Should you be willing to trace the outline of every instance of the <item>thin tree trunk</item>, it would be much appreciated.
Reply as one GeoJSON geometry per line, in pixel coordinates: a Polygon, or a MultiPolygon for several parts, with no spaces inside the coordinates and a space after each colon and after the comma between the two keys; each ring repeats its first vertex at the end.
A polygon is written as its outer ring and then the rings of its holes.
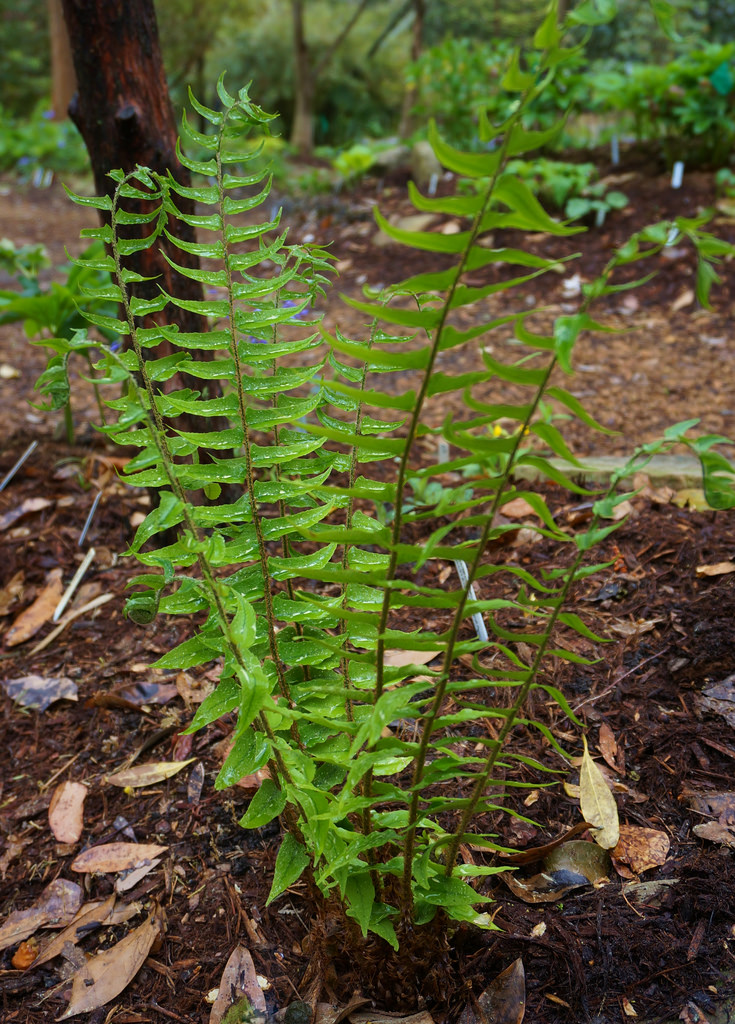
{"type": "Polygon", "coordinates": [[[293,51],[294,55],[294,111],[291,135],[291,143],[301,156],[310,156],[314,146],[314,82],[307,42],[305,37],[302,0],[292,0],[293,51]]]}
{"type": "Polygon", "coordinates": [[[294,116],[292,125],[291,142],[301,156],[311,156],[314,146],[314,102],[317,82],[332,61],[336,53],[352,30],[371,0],[361,0],[353,14],[324,52],[323,56],[317,65],[313,68],[304,28],[303,0],[292,0],[292,14],[294,53],[294,116]]]}
{"type": "MultiPolygon", "coordinates": [[[[415,63],[421,55],[423,48],[423,38],[425,7],[425,0],[413,0],[414,18],[412,30],[411,60],[415,63]]],[[[417,91],[414,84],[406,88],[403,98],[399,130],[399,137],[406,138],[413,132],[413,123],[412,110],[416,103],[417,97],[417,91]]]]}
{"type": "MultiPolygon", "coordinates": [[[[139,164],[165,175],[169,171],[181,184],[190,184],[190,174],[176,158],[177,133],[160,51],[153,0],[62,0],[79,88],[68,109],[86,144],[92,165],[97,193],[113,194],[114,184],[107,175],[111,169],[133,170],[139,164]]],[[[159,295],[159,286],[172,295],[187,300],[203,299],[202,285],[175,272],[163,258],[162,247],[178,265],[198,267],[198,258],[180,250],[163,237],[158,244],[129,257],[125,265],[151,280],[133,285],[134,294],[145,299],[159,295]]],[[[198,315],[170,306],[160,316],[184,332],[206,331],[206,321],[198,315]]],[[[184,241],[195,241],[195,231],[183,221],[174,221],[169,230],[184,241]]],[[[203,391],[203,381],[180,373],[172,384],[203,391]]],[[[126,229],[127,237],[144,236],[151,228],[147,224],[126,229]]],[[[183,213],[194,213],[194,203],[179,197],[176,201],[183,213]]],[[[154,352],[158,357],[173,350],[163,343],[154,352]]],[[[136,204],[131,199],[127,208],[134,211],[136,204]]],[[[143,211],[147,204],[141,201],[139,208],[143,211]]],[[[201,353],[202,358],[215,353],[201,353]]]]}
{"type": "Polygon", "coordinates": [[[57,120],[65,120],[68,116],[68,107],[77,88],[76,79],[68,34],[62,10],[61,0],[48,0],[49,33],[51,50],[51,76],[52,84],[51,107],[57,120]]]}

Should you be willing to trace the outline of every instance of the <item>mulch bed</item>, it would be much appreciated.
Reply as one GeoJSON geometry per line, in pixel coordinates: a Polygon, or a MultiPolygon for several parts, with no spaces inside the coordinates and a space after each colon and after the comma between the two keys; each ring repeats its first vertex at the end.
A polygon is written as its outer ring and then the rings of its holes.
{"type": "MultiPolygon", "coordinates": [[[[24,402],[41,361],[8,327],[0,335],[1,358],[21,371],[0,417],[9,439],[0,457],[1,477],[34,438],[41,445],[0,498],[0,516],[41,495],[50,504],[0,531],[0,588],[22,573],[17,600],[4,606],[3,633],[55,567],[69,580],[81,560],[79,537],[98,485],[104,493],[85,544],[97,548],[84,599],[110,593],[111,601],[78,618],[35,656],[28,649],[52,630],[48,624],[29,643],[3,650],[0,678],[67,676],[78,687],[78,701],[59,701],[43,712],[23,711],[9,697],[0,697],[4,759],[0,791],[0,917],[31,905],[51,879],[76,877],[68,867],[81,849],[130,835],[169,847],[161,866],[125,895],[125,900],[159,900],[166,913],[167,933],[123,994],[88,1019],[122,1024],[208,1021],[207,993],[218,986],[225,963],[238,941],[248,945],[258,972],[270,982],[266,997],[271,1013],[295,999],[312,956],[307,939],[312,912],[301,885],[265,908],[278,841],[277,825],[249,833],[238,826],[253,789],[213,789],[232,721],[226,718],[191,737],[182,736],[193,710],[171,686],[176,676],[145,667],[187,635],[191,623],[162,617],[147,627],[134,626],[121,614],[130,562],[121,558],[149,497],[115,482],[99,439],[83,433],[77,448],[52,439],[47,421],[28,423],[24,402]],[[55,842],[46,817],[54,786],[68,778],[88,784],[83,840],[71,850],[55,842]],[[128,793],[105,782],[136,753],[140,761],[195,760],[190,768],[162,783],[128,793]],[[191,785],[191,771],[200,763],[205,771],[201,789],[191,785]]],[[[622,1022],[631,1004],[642,1020],[675,1019],[690,1001],[707,1015],[734,990],[735,872],[732,849],[697,837],[691,829],[708,817],[692,807],[691,793],[731,791],[735,761],[735,735],[723,716],[701,711],[700,691],[735,674],[735,573],[699,575],[696,567],[728,562],[735,553],[733,514],[684,510],[657,493],[633,499],[634,513],[594,556],[611,567],[576,587],[575,608],[595,631],[617,639],[609,645],[587,645],[598,663],[550,670],[587,726],[593,754],[602,723],[610,727],[624,756],[623,790],[617,794],[621,821],[664,831],[672,844],[666,863],[643,877],[674,883],[640,904],[626,897],[615,873],[606,886],[572,891],[557,903],[527,904],[491,875],[488,884],[502,933],[459,929],[449,955],[443,992],[428,1007],[437,1022],[456,1020],[466,1003],[517,957],[524,958],[528,1022],[622,1022]]],[[[610,305],[620,324],[648,324],[631,359],[629,338],[582,343],[579,364],[600,367],[585,377],[585,403],[606,424],[646,440],[671,421],[701,414],[706,429],[727,431],[735,411],[735,376],[729,324],[732,279],[729,265],[712,314],[671,313],[671,304],[692,281],[683,256],[638,296],[636,309],[610,305]]],[[[337,229],[339,258],[352,261],[342,286],[357,292],[362,271],[375,283],[406,271],[397,250],[370,248],[365,234],[354,233],[367,219],[340,219],[339,210],[294,212],[295,232],[337,229]]],[[[59,979],[58,960],[25,973],[12,967],[13,946],[0,955],[2,1021],[36,1024],[57,1019],[66,1005],[59,992],[42,1001],[59,979]]],[[[541,824],[522,829],[508,817],[493,823],[509,847],[541,845],[580,820],[578,802],[555,786],[524,812],[541,824]]],[[[604,232],[591,234],[585,267],[598,268],[605,252],[640,215],[683,210],[663,179],[639,181],[632,213],[612,220],[604,232]]],[[[70,222],[38,228],[57,197],[27,193],[22,201],[37,208],[20,238],[2,212],[0,232],[22,241],[70,229],[70,222]]],[[[326,942],[337,966],[327,985],[344,1002],[369,981],[344,959],[337,936],[326,942]]],[[[527,540],[506,554],[535,570],[556,565],[553,548],[527,540]]],[[[537,705],[567,748],[581,754],[579,733],[558,711],[537,705]]],[[[553,489],[546,494],[557,517],[573,522],[581,502],[553,489]]],[[[622,438],[574,437],[580,451],[622,452],[622,438]]],[[[386,977],[381,1002],[388,1011],[412,1002],[415,991],[397,991],[386,977]]],[[[693,180],[689,206],[712,200],[711,177],[693,180]]],[[[113,887],[108,876],[86,880],[85,898],[106,896],[113,887]]],[[[340,318],[347,334],[361,322],[329,300],[327,322],[340,318]]],[[[537,734],[522,735],[524,752],[548,756],[537,734]]],[[[112,946],[135,922],[104,929],[101,942],[112,946]]],[[[398,189],[384,200],[405,208],[398,189]]],[[[565,300],[553,293],[549,315],[565,300]]],[[[369,969],[380,979],[380,962],[369,969]]]]}

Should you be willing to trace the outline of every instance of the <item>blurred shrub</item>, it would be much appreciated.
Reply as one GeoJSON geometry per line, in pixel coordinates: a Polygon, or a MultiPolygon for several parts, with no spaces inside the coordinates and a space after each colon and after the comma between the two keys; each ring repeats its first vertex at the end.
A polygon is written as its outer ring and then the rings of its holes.
{"type": "Polygon", "coordinates": [[[39,106],[27,117],[13,117],[6,111],[0,110],[0,172],[15,172],[24,180],[32,180],[39,184],[43,179],[47,184],[52,173],[78,173],[87,170],[89,165],[87,152],[80,134],[71,121],[53,121],[53,112],[39,106]]]}
{"type": "Polygon", "coordinates": [[[15,116],[28,116],[50,90],[48,18],[46,0],[0,0],[0,38],[2,42],[2,58],[0,62],[0,110],[15,116]]]}
{"type": "MultiPolygon", "coordinates": [[[[480,148],[477,124],[483,111],[493,125],[505,122],[519,104],[517,94],[502,89],[501,81],[514,48],[512,43],[504,39],[485,42],[447,36],[439,45],[430,48],[407,70],[407,80],[415,87],[418,99],[413,111],[419,119],[436,121],[443,136],[457,146],[474,149],[480,148]]],[[[572,106],[587,95],[588,88],[583,76],[584,58],[581,54],[563,65],[539,97],[532,103],[522,119],[524,127],[549,128],[572,106]]],[[[529,56],[530,70],[538,59],[538,54],[529,56]]]]}
{"type": "MultiPolygon", "coordinates": [[[[609,210],[625,208],[629,200],[623,192],[608,189],[607,181],[598,180],[598,171],[594,163],[573,163],[540,157],[532,160],[515,159],[508,162],[506,170],[528,185],[533,193],[547,207],[561,213],[569,220],[593,220],[597,226],[601,226],[609,210]]],[[[479,180],[462,179],[458,183],[458,192],[477,191],[479,180]]]]}
{"type": "Polygon", "coordinates": [[[590,81],[597,109],[617,111],[638,140],[659,140],[667,160],[686,159],[687,165],[710,164],[718,166],[726,162],[735,140],[735,42],[724,45],[710,45],[690,52],[662,66],[645,64],[630,67],[625,73],[613,70],[597,74],[590,81]]]}

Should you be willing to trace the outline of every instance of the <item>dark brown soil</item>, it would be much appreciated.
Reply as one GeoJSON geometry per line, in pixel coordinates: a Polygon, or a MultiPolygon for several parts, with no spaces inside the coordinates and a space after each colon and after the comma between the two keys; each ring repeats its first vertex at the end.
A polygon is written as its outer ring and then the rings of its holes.
{"type": "MultiPolygon", "coordinates": [[[[51,879],[75,877],[68,866],[81,849],[127,836],[169,847],[163,863],[124,898],[161,902],[168,932],[124,993],[89,1020],[122,1024],[209,1021],[208,992],[218,986],[225,963],[239,940],[249,946],[257,971],[269,980],[268,1005],[272,1012],[295,999],[312,956],[306,939],[311,911],[300,886],[265,908],[277,843],[277,827],[246,833],[238,825],[253,789],[213,790],[232,722],[226,719],[191,737],[180,735],[193,714],[180,695],[142,704],[130,688],[142,683],[164,686],[176,678],[144,667],[186,635],[189,623],[163,617],[149,627],[135,627],[121,615],[130,562],[121,558],[149,496],[123,487],[106,464],[103,443],[84,424],[93,407],[86,392],[75,402],[78,446],[59,441],[56,421],[26,405],[44,358],[24,340],[20,326],[0,329],[0,360],[20,375],[0,382],[1,478],[34,438],[40,445],[0,498],[0,518],[30,498],[46,497],[50,504],[0,531],[0,590],[18,577],[18,597],[4,607],[3,634],[57,566],[67,582],[81,559],[78,539],[98,487],[103,495],[87,539],[98,551],[84,600],[110,593],[112,600],[78,618],[39,653],[28,651],[52,630],[48,624],[30,642],[3,651],[0,678],[67,676],[77,684],[79,698],[27,713],[1,695],[0,923],[11,910],[28,908],[51,879]],[[67,778],[89,785],[83,839],[71,849],[56,842],[48,827],[47,808],[54,786],[67,778]],[[104,781],[137,753],[141,761],[196,759],[205,769],[201,793],[190,785],[190,769],[147,789],[126,791],[104,781]]],[[[633,514],[599,554],[612,565],[577,588],[574,606],[595,631],[615,639],[608,645],[586,644],[582,653],[599,657],[596,664],[550,671],[596,744],[603,722],[611,729],[625,758],[617,800],[622,822],[665,831],[671,844],[667,861],[642,877],[673,882],[661,897],[632,903],[614,872],[607,885],[573,891],[558,902],[528,905],[490,876],[500,932],[458,930],[441,994],[427,1006],[438,1022],[457,1019],[470,991],[475,997],[512,960],[523,957],[527,987],[526,1020],[538,1024],[624,1022],[631,1004],[641,1020],[674,1019],[692,1001],[706,1014],[732,994],[735,940],[735,865],[729,848],[698,838],[692,827],[709,818],[691,807],[691,792],[730,792],[735,768],[735,733],[723,717],[699,710],[701,689],[735,674],[735,573],[699,575],[696,567],[727,562],[735,555],[733,514],[684,510],[655,490],[633,500],[633,514]]],[[[573,388],[593,414],[622,437],[572,433],[578,452],[620,453],[678,420],[701,416],[703,430],[735,434],[735,348],[731,337],[732,265],[726,263],[712,312],[673,306],[693,284],[691,255],[657,259],[658,277],[635,294],[620,292],[599,314],[636,333],[598,336],[579,343],[573,388]]],[[[395,246],[374,246],[370,205],[376,197],[394,217],[409,212],[397,185],[289,211],[296,236],[335,241],[343,289],[357,295],[363,283],[389,282],[434,265],[429,256],[410,260],[395,246]]],[[[691,216],[714,200],[711,176],[691,175],[677,194],[665,179],[634,178],[621,185],[633,202],[604,228],[562,244],[537,238],[538,252],[585,252],[578,272],[588,280],[630,230],[675,213],[691,216]]],[[[19,243],[42,240],[58,263],[89,219],[57,191],[23,191],[11,185],[0,210],[0,233],[19,243]]],[[[57,1019],[66,1005],[59,993],[42,1000],[59,979],[58,960],[27,972],[12,967],[13,947],[0,954],[0,1012],[3,1022],[43,1023],[57,1019]]],[[[527,813],[540,825],[523,827],[504,817],[494,823],[507,846],[540,846],[580,820],[578,802],[557,787],[541,791],[527,813]]],[[[333,935],[323,946],[336,957],[337,971],[325,979],[344,1002],[370,980],[342,958],[333,935]]],[[[565,302],[561,278],[525,285],[520,294],[548,306],[538,325],[558,314],[565,302]]],[[[533,569],[552,568],[559,554],[544,542],[527,542],[507,553],[533,569]]],[[[327,323],[360,337],[364,317],[334,299],[324,305],[327,323]]],[[[567,748],[581,754],[580,733],[556,710],[536,708],[567,748]]],[[[384,984],[383,1009],[394,1010],[430,988],[420,974],[405,992],[384,984]]],[[[546,493],[558,521],[572,522],[585,512],[562,490],[546,493]]],[[[86,882],[86,899],[112,891],[107,875],[86,882]]],[[[546,758],[546,747],[529,731],[523,751],[546,758]]],[[[109,946],[138,921],[103,931],[101,941],[109,946]]],[[[510,306],[505,294],[491,307],[496,316],[510,306]]],[[[89,950],[100,948],[98,934],[85,941],[89,950]]],[[[467,356],[467,368],[477,368],[477,354],[467,356]]],[[[510,337],[491,338],[500,351],[510,337]]],[[[717,232],[735,234],[727,222],[717,232]]]]}

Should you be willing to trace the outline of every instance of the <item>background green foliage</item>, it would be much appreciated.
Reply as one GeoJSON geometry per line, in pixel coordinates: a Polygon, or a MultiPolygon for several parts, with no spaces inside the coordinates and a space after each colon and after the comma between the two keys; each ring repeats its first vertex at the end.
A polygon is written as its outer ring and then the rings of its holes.
{"type": "MultiPolygon", "coordinates": [[[[524,126],[542,128],[581,103],[594,113],[592,127],[569,118],[566,131],[552,145],[556,149],[606,140],[613,133],[655,145],[669,162],[683,155],[688,164],[725,165],[735,138],[732,79],[735,0],[674,0],[674,32],[664,37],[648,0],[617,0],[618,16],[607,23],[577,28],[571,39],[586,40],[585,51],[559,68],[554,79],[524,115],[524,126]]],[[[446,137],[458,146],[480,150],[478,127],[482,111],[496,125],[512,113],[514,97],[499,86],[513,46],[528,45],[546,0],[518,4],[515,0],[433,0],[425,5],[422,57],[414,64],[411,57],[414,5],[408,0],[372,0],[316,85],[316,145],[347,149],[396,135],[400,125],[407,126],[406,87],[414,87],[415,127],[435,117],[446,137]]],[[[175,108],[185,106],[185,85],[192,84],[205,101],[216,104],[210,84],[225,67],[231,81],[249,81],[266,108],[279,112],[276,133],[289,138],[294,107],[291,3],[286,0],[155,0],[163,51],[175,108]]],[[[0,27],[5,45],[0,70],[0,172],[16,171],[28,179],[37,167],[64,174],[85,167],[81,144],[72,130],[43,123],[42,112],[48,105],[50,67],[47,11],[44,0],[0,0],[0,27]]],[[[357,7],[358,0],[310,0],[305,9],[306,38],[316,64],[357,7]]]]}
{"type": "MultiPolygon", "coordinates": [[[[0,62],[0,110],[4,110],[13,116],[25,116],[30,114],[39,102],[50,94],[49,46],[46,0],[0,0],[0,36],[2,51],[0,62]]],[[[5,119],[0,114],[0,121],[5,119]]]]}

